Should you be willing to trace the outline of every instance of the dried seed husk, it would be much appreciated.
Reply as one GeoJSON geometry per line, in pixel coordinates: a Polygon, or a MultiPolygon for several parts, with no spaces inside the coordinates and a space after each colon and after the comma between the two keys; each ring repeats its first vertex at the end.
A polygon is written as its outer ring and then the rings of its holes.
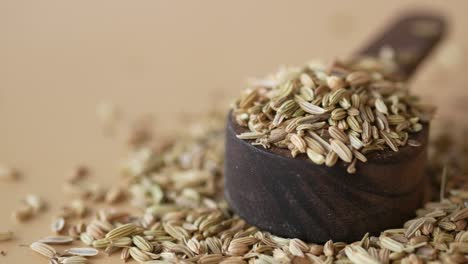
{"type": "Polygon", "coordinates": [[[314,100],[315,96],[314,90],[309,86],[304,86],[300,88],[300,93],[303,99],[310,102],[310,101],[314,100]]]}
{"type": "Polygon", "coordinates": [[[87,226],[86,227],[86,232],[91,235],[94,239],[101,239],[105,237],[106,233],[100,226],[95,223],[91,223],[87,226]]]}
{"type": "Polygon", "coordinates": [[[321,137],[314,132],[312,131],[307,131],[309,136],[320,144],[325,150],[327,152],[331,151],[331,145],[327,142],[321,137]]]}
{"type": "Polygon", "coordinates": [[[240,101],[239,106],[240,108],[244,109],[253,104],[253,103],[257,97],[257,91],[255,90],[253,90],[249,93],[240,101]]]}
{"type": "Polygon", "coordinates": [[[90,235],[85,232],[80,234],[80,239],[84,244],[89,246],[93,245],[94,238],[90,235]]]}
{"type": "Polygon", "coordinates": [[[87,263],[87,259],[85,257],[79,256],[73,256],[69,257],[64,257],[61,261],[61,263],[66,264],[83,264],[87,263]]]}
{"type": "Polygon", "coordinates": [[[391,251],[399,253],[404,251],[404,245],[388,237],[382,236],[381,235],[380,240],[381,247],[389,249],[391,251]]]}
{"type": "Polygon", "coordinates": [[[364,143],[366,143],[370,142],[372,135],[372,131],[371,126],[367,120],[363,122],[362,126],[362,130],[361,137],[364,143]]]}
{"type": "MultiPolygon", "coordinates": [[[[277,109],[277,113],[287,115],[285,116],[290,116],[297,108],[297,102],[291,99],[286,101],[277,109]]],[[[298,100],[304,101],[306,100],[302,99],[302,98],[298,100]]]]}
{"type": "Polygon", "coordinates": [[[398,125],[403,123],[407,121],[406,120],[403,116],[399,115],[389,115],[387,118],[387,120],[390,126],[391,125],[398,125]]]}
{"type": "Polygon", "coordinates": [[[72,236],[70,237],[76,238],[80,237],[80,234],[86,230],[82,230],[86,228],[84,226],[83,229],[80,229],[80,226],[74,225],[72,226],[68,229],[68,236],[72,236]]]}
{"type": "Polygon", "coordinates": [[[278,128],[271,131],[268,137],[268,143],[275,143],[285,139],[285,138],[288,133],[284,128],[278,128]]]}
{"type": "Polygon", "coordinates": [[[187,246],[190,250],[196,254],[200,254],[200,251],[201,245],[197,238],[196,237],[192,237],[191,239],[186,242],[187,246]]]}
{"type": "Polygon", "coordinates": [[[386,143],[393,151],[398,152],[398,146],[394,143],[393,139],[389,136],[389,134],[384,131],[380,131],[381,138],[382,137],[385,141],[386,143]]]}
{"type": "Polygon", "coordinates": [[[58,234],[59,233],[64,229],[65,225],[65,219],[63,217],[59,217],[55,219],[54,219],[53,223],[52,221],[51,229],[53,232],[58,234]]]}
{"type": "Polygon", "coordinates": [[[136,235],[138,236],[133,236],[132,240],[135,245],[135,246],[144,251],[151,252],[153,251],[153,245],[144,238],[141,236],[140,236],[136,235]]]}
{"type": "Polygon", "coordinates": [[[317,115],[325,113],[327,111],[323,108],[318,106],[303,100],[304,101],[299,101],[297,102],[300,108],[304,110],[306,112],[310,114],[317,115]]]}
{"type": "MultiPolygon", "coordinates": [[[[308,245],[303,241],[299,239],[295,238],[293,239],[291,239],[289,243],[291,249],[291,246],[293,246],[295,247],[303,253],[305,253],[309,251],[310,249],[308,245]]],[[[303,255],[302,253],[301,255],[303,255]]]]}
{"type": "Polygon", "coordinates": [[[349,129],[349,125],[347,124],[346,120],[343,119],[343,120],[338,121],[337,127],[342,130],[344,131],[349,129]]]}
{"type": "Polygon", "coordinates": [[[337,90],[330,94],[329,99],[329,105],[333,106],[334,105],[341,101],[346,95],[347,97],[348,92],[346,89],[342,88],[341,88],[337,90]]]}
{"type": "Polygon", "coordinates": [[[97,239],[92,242],[92,246],[96,248],[105,248],[110,245],[111,241],[108,239],[97,239]]]}
{"type": "Polygon", "coordinates": [[[127,261],[130,256],[129,251],[130,248],[128,247],[124,247],[126,248],[123,248],[120,255],[120,259],[124,261],[125,262],[127,261]]]}
{"type": "Polygon", "coordinates": [[[343,109],[348,110],[352,107],[350,100],[348,97],[344,97],[339,101],[338,105],[339,104],[343,109]]]}
{"type": "Polygon", "coordinates": [[[337,154],[339,158],[346,162],[350,163],[352,160],[353,155],[351,151],[342,141],[336,140],[331,140],[331,147],[336,154],[337,154]]]}
{"type": "Polygon", "coordinates": [[[348,114],[347,111],[341,108],[337,108],[333,110],[330,115],[331,119],[332,119],[336,121],[342,120],[342,119],[346,118],[348,114]]]}
{"type": "Polygon", "coordinates": [[[109,221],[105,220],[94,220],[89,224],[95,226],[101,230],[106,232],[110,232],[114,227],[109,221]]]}
{"type": "Polygon", "coordinates": [[[181,244],[177,244],[170,247],[170,251],[176,253],[176,254],[179,253],[188,256],[190,258],[194,257],[194,255],[192,251],[186,246],[181,244]]]}
{"type": "Polygon", "coordinates": [[[415,140],[409,139],[407,142],[408,145],[414,147],[420,147],[422,145],[419,141],[415,140]]]}
{"type": "Polygon", "coordinates": [[[93,248],[71,248],[64,251],[67,253],[73,255],[86,257],[90,257],[98,255],[99,251],[97,249],[93,248]]]}
{"type": "Polygon", "coordinates": [[[305,74],[307,73],[302,73],[299,77],[300,81],[303,86],[311,88],[315,88],[315,84],[313,80],[310,76],[311,75],[305,74]]]}
{"type": "Polygon", "coordinates": [[[357,94],[355,93],[351,95],[351,103],[352,107],[359,109],[360,109],[361,103],[360,96],[357,94]]]}
{"type": "Polygon", "coordinates": [[[358,160],[364,163],[367,162],[367,159],[364,154],[363,154],[357,150],[355,149],[353,149],[352,152],[354,157],[358,160]]]}
{"type": "Polygon", "coordinates": [[[317,130],[323,128],[326,124],[326,122],[316,122],[318,123],[308,124],[301,124],[296,127],[296,130],[300,131],[301,130],[317,130]]]}
{"type": "Polygon", "coordinates": [[[169,223],[167,223],[163,225],[164,230],[171,236],[179,240],[187,239],[189,235],[185,232],[183,232],[183,229],[178,228],[169,223]]]}
{"type": "Polygon", "coordinates": [[[345,253],[348,258],[354,263],[371,264],[378,264],[381,262],[371,256],[365,249],[360,246],[356,245],[350,245],[345,248],[345,253]]]}
{"type": "Polygon", "coordinates": [[[327,241],[324,245],[323,251],[324,255],[329,257],[333,256],[335,252],[335,248],[334,244],[332,240],[328,240],[330,241],[327,241]]]}
{"type": "Polygon", "coordinates": [[[138,262],[145,262],[151,260],[151,258],[146,254],[138,248],[136,247],[130,247],[129,251],[129,255],[135,260],[138,262]]]}
{"type": "Polygon", "coordinates": [[[57,253],[55,249],[52,247],[44,243],[39,242],[35,242],[30,245],[30,247],[31,249],[36,252],[50,259],[51,258],[53,258],[56,254],[57,253]]]}
{"type": "Polygon", "coordinates": [[[49,259],[49,264],[60,264],[59,260],[56,258],[51,258],[53,259],[49,259]]]}
{"type": "Polygon", "coordinates": [[[366,84],[371,81],[371,79],[368,73],[363,71],[358,71],[350,73],[346,78],[346,81],[352,86],[357,86],[366,84]]]}
{"type": "Polygon", "coordinates": [[[329,87],[333,90],[343,89],[341,88],[345,86],[345,83],[343,79],[337,76],[328,76],[326,80],[328,87],[329,87]]]}
{"type": "Polygon", "coordinates": [[[300,257],[304,257],[304,254],[298,246],[294,243],[291,243],[290,241],[289,250],[289,251],[292,255],[300,257]]]}
{"type": "Polygon", "coordinates": [[[306,147],[307,147],[306,143],[303,138],[296,134],[291,134],[290,140],[296,147],[300,152],[304,153],[306,151],[306,147]]]}
{"type": "Polygon", "coordinates": [[[340,129],[334,126],[330,126],[328,129],[328,131],[331,137],[340,141],[345,142],[349,142],[348,135],[340,129]]]}
{"type": "Polygon", "coordinates": [[[350,133],[349,136],[349,141],[352,148],[356,150],[360,150],[364,145],[364,144],[357,136],[352,133],[350,133]]]}
{"type": "Polygon", "coordinates": [[[352,174],[356,173],[356,163],[357,159],[355,159],[357,158],[353,159],[351,163],[348,165],[347,169],[347,173],[352,174]]]}
{"type": "Polygon", "coordinates": [[[297,118],[297,123],[298,125],[303,124],[312,124],[325,120],[329,118],[330,114],[326,113],[319,115],[311,115],[297,118]]]}
{"type": "Polygon", "coordinates": [[[394,92],[396,88],[395,84],[390,81],[384,80],[385,81],[381,81],[375,82],[371,84],[371,88],[375,89],[376,90],[383,95],[387,95],[392,93],[394,92]]]}
{"type": "Polygon", "coordinates": [[[320,165],[324,163],[325,161],[325,157],[322,155],[316,152],[310,148],[307,148],[307,155],[311,161],[315,163],[316,164],[320,165]]]}
{"type": "Polygon", "coordinates": [[[326,157],[325,162],[326,166],[331,167],[335,165],[338,160],[338,156],[335,152],[331,151],[326,155],[326,157]]]}
{"type": "Polygon", "coordinates": [[[326,151],[322,145],[317,141],[310,137],[306,136],[305,135],[304,139],[306,143],[307,147],[308,148],[309,148],[315,152],[319,154],[323,155],[327,152],[326,151]]]}
{"type": "Polygon", "coordinates": [[[346,119],[347,123],[351,129],[359,133],[362,133],[362,127],[358,120],[353,116],[348,116],[346,119]]]}
{"type": "Polygon", "coordinates": [[[448,221],[440,221],[438,224],[439,227],[443,229],[448,231],[452,231],[456,229],[456,227],[455,223],[448,221]]]}
{"type": "Polygon", "coordinates": [[[129,237],[123,237],[112,241],[112,245],[116,247],[126,247],[131,245],[132,243],[132,239],[129,237]]]}
{"type": "Polygon", "coordinates": [[[359,109],[352,107],[353,108],[349,108],[347,111],[347,114],[351,116],[360,116],[360,112],[359,109]]]}
{"type": "Polygon", "coordinates": [[[220,263],[223,258],[224,258],[223,255],[219,254],[208,254],[203,256],[199,259],[199,263],[202,264],[215,264],[220,263]]]}
{"type": "Polygon", "coordinates": [[[453,221],[457,221],[468,218],[468,208],[464,208],[460,210],[453,214],[450,219],[453,221]]]}
{"type": "Polygon", "coordinates": [[[375,101],[375,106],[376,110],[384,114],[388,114],[388,109],[386,105],[382,99],[383,98],[377,98],[375,101]]]}
{"type": "Polygon", "coordinates": [[[33,213],[37,213],[41,211],[45,208],[45,204],[42,199],[39,196],[32,194],[28,195],[27,195],[24,201],[25,201],[25,203],[33,209],[33,213]]]}
{"type": "Polygon", "coordinates": [[[74,239],[73,237],[65,236],[48,236],[39,240],[39,242],[49,244],[66,244],[70,243],[74,241],[74,239]]]}
{"type": "Polygon", "coordinates": [[[105,238],[109,240],[116,240],[123,237],[131,235],[137,231],[137,226],[133,224],[129,223],[130,224],[125,224],[118,227],[117,227],[109,232],[105,235],[105,238]]]}
{"type": "Polygon", "coordinates": [[[237,138],[247,140],[257,139],[262,137],[265,136],[265,133],[261,132],[245,132],[238,135],[237,134],[237,138]]]}
{"type": "Polygon", "coordinates": [[[408,238],[411,238],[416,232],[417,231],[422,227],[427,220],[427,218],[423,217],[412,221],[405,232],[405,236],[408,238]]]}

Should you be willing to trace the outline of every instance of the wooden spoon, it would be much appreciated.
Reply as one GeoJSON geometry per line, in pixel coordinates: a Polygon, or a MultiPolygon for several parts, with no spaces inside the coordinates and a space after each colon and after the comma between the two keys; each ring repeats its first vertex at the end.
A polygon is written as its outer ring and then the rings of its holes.
{"type": "MultiPolygon", "coordinates": [[[[376,152],[367,155],[369,162],[360,164],[356,174],[347,174],[345,164],[338,164],[332,167],[316,165],[311,162],[303,154],[293,159],[288,150],[273,147],[269,149],[253,146],[250,142],[239,139],[235,136],[247,130],[234,121],[230,112],[227,122],[225,164],[225,196],[232,209],[249,223],[274,234],[285,237],[295,237],[312,242],[324,242],[329,240],[349,242],[359,240],[367,232],[374,234],[389,228],[401,227],[404,221],[414,216],[414,211],[422,205],[426,181],[425,172],[429,126],[425,125],[422,131],[409,136],[422,144],[418,147],[404,146],[397,152],[390,151],[376,152]]],[[[396,55],[402,58],[398,63],[400,77],[405,80],[409,78],[423,60],[441,39],[445,31],[446,24],[440,16],[422,13],[413,13],[399,18],[359,52],[357,56],[366,55],[377,56],[382,47],[389,46],[394,49],[396,55]]]]}

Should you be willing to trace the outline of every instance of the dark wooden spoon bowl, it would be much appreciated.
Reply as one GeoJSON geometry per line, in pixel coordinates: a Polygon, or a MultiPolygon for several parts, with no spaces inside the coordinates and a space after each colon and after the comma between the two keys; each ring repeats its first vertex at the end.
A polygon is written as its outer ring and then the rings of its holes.
{"type": "MultiPolygon", "coordinates": [[[[343,162],[331,167],[316,165],[303,156],[292,158],[288,150],[273,147],[268,149],[251,145],[249,141],[239,139],[235,136],[247,130],[238,125],[229,112],[226,131],[225,186],[225,196],[232,209],[249,223],[262,229],[284,237],[295,237],[312,242],[324,242],[329,240],[349,242],[359,240],[366,232],[377,233],[385,229],[401,226],[403,222],[413,216],[415,210],[421,206],[423,200],[426,181],[425,172],[429,125],[424,125],[422,131],[409,136],[422,144],[418,147],[404,146],[397,152],[390,151],[376,152],[368,154],[368,162],[357,164],[357,174],[348,174],[343,162]]],[[[357,54],[376,56],[383,45],[390,45],[398,54],[410,51],[412,55],[411,59],[399,62],[400,77],[407,80],[442,37],[445,30],[445,23],[441,17],[428,14],[412,14],[400,18],[373,41],[357,54]],[[427,23],[424,34],[414,33],[418,23],[427,23]],[[432,34],[427,34],[428,26],[432,26],[432,34]]]]}

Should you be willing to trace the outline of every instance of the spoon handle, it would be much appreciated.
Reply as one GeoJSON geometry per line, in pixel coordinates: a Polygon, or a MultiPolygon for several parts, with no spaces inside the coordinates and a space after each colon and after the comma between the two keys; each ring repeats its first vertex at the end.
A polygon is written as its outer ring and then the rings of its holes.
{"type": "Polygon", "coordinates": [[[446,31],[446,22],[444,18],[440,16],[428,13],[410,13],[399,18],[393,23],[378,34],[374,38],[367,46],[357,52],[357,57],[366,56],[384,56],[391,55],[392,50],[396,60],[399,77],[403,80],[409,79],[420,64],[431,52],[436,45],[443,37],[446,31]]]}

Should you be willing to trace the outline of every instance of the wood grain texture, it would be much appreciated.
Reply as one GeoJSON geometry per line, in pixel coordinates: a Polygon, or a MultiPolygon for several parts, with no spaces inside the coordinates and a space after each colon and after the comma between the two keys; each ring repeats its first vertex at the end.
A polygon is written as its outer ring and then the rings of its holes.
{"type": "Polygon", "coordinates": [[[357,56],[379,56],[381,52],[382,47],[390,48],[394,51],[399,72],[401,79],[405,80],[411,77],[421,63],[427,58],[438,43],[446,34],[447,23],[443,17],[435,13],[421,12],[411,12],[403,15],[388,26],[381,33],[376,35],[371,41],[356,53],[357,56]]]}
{"type": "Polygon", "coordinates": [[[298,237],[307,241],[322,242],[332,239],[336,241],[356,241],[367,232],[377,233],[386,228],[397,227],[414,214],[414,210],[421,205],[424,194],[422,187],[425,183],[425,169],[428,132],[427,126],[413,138],[423,143],[421,147],[403,146],[399,152],[371,153],[366,164],[358,163],[357,173],[351,175],[346,172],[346,166],[341,162],[331,168],[314,164],[301,155],[293,159],[285,149],[272,148],[268,150],[251,145],[250,142],[239,140],[236,135],[246,130],[229,119],[227,123],[226,147],[225,176],[225,195],[232,208],[250,223],[260,228],[284,237],[298,237]]]}

